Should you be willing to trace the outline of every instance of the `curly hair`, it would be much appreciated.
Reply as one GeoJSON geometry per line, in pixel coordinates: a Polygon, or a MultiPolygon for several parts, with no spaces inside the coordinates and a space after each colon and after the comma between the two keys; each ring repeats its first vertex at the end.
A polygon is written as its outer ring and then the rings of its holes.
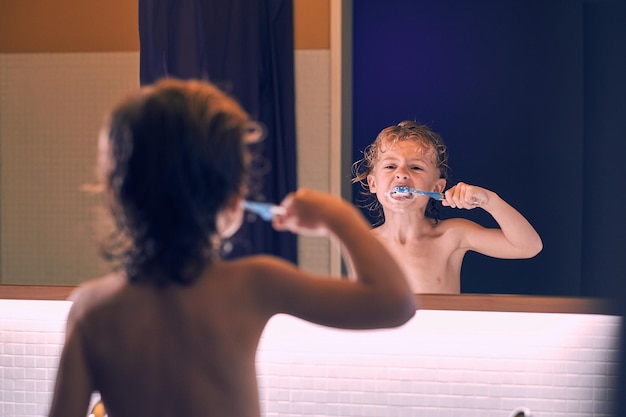
{"type": "Polygon", "coordinates": [[[140,90],[117,105],[110,114],[101,134],[100,167],[103,184],[108,193],[110,210],[115,229],[102,246],[102,254],[107,260],[117,261],[117,268],[123,268],[131,282],[148,281],[161,286],[171,283],[189,284],[195,281],[203,267],[211,262],[216,253],[217,215],[226,205],[229,198],[239,192],[246,181],[246,153],[244,138],[248,116],[236,101],[211,84],[203,82],[166,79],[140,90]]]}
{"type": "MultiPolygon", "coordinates": [[[[373,143],[367,146],[363,152],[363,158],[352,164],[352,184],[359,183],[362,188],[361,193],[362,197],[358,202],[360,207],[367,209],[375,217],[378,226],[384,222],[384,214],[381,206],[375,195],[370,190],[367,181],[368,175],[372,173],[375,164],[379,158],[383,144],[392,145],[397,142],[410,141],[434,150],[436,158],[436,165],[440,173],[440,178],[448,180],[448,157],[447,148],[441,136],[431,130],[428,126],[412,121],[402,121],[396,125],[390,126],[382,130],[377,136],[373,143]]],[[[426,208],[425,215],[439,222],[439,208],[435,200],[430,200],[426,208]]]]}

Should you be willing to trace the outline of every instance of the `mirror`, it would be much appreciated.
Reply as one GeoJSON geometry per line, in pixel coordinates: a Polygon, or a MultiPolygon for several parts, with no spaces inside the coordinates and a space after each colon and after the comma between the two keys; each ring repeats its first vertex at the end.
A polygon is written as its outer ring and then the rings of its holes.
{"type": "MultiPolygon", "coordinates": [[[[106,111],[128,91],[138,86],[139,71],[137,2],[118,0],[96,4],[67,0],[53,4],[37,0],[26,6],[0,1],[0,144],[3,162],[0,170],[0,284],[75,285],[88,278],[100,275],[110,269],[97,256],[94,236],[98,235],[93,213],[98,203],[92,196],[79,192],[79,186],[93,179],[96,134],[106,111]]],[[[302,105],[308,119],[297,123],[306,127],[298,136],[309,147],[298,152],[327,152],[329,138],[320,138],[319,131],[328,131],[330,3],[295,0],[294,5],[297,57],[307,100],[302,105]],[[317,76],[316,82],[305,82],[312,75],[317,76]]],[[[301,260],[313,270],[323,271],[329,269],[330,243],[310,238],[300,241],[301,260]]],[[[328,187],[330,171],[314,158],[308,158],[297,169],[308,187],[328,187]]],[[[327,154],[319,160],[328,161],[327,154]]]]}
{"type": "Polygon", "coordinates": [[[70,285],[100,274],[108,269],[96,253],[94,216],[95,198],[79,191],[80,185],[93,180],[97,134],[106,110],[130,89],[138,86],[137,3],[121,0],[99,3],[87,3],[76,0],[64,0],[60,3],[36,1],[23,4],[16,2],[0,2],[0,153],[0,284],[39,284],[70,285]]]}
{"type": "MultiPolygon", "coordinates": [[[[448,187],[460,181],[492,189],[529,219],[544,240],[544,250],[532,260],[496,260],[470,252],[465,257],[461,280],[463,293],[499,293],[586,296],[612,296],[621,272],[619,261],[623,248],[624,216],[611,208],[613,196],[624,201],[621,182],[626,176],[624,165],[614,153],[624,154],[625,65],[626,35],[622,2],[487,0],[445,0],[434,2],[417,0],[372,0],[353,3],[353,161],[383,128],[407,119],[425,123],[442,135],[448,146],[451,170],[448,187]]],[[[443,216],[464,216],[486,226],[496,225],[490,216],[480,210],[463,211],[445,210],[443,216]]]]}
{"type": "MultiPolygon", "coordinates": [[[[623,63],[616,51],[624,51],[624,29],[614,22],[624,14],[615,1],[545,1],[447,0],[436,2],[401,0],[350,2],[353,25],[353,148],[356,153],[384,127],[407,118],[429,123],[447,142],[451,155],[451,181],[465,181],[493,189],[530,219],[544,239],[544,252],[530,261],[493,260],[469,254],[464,262],[463,292],[603,296],[610,295],[623,243],[617,231],[626,229],[619,208],[625,206],[618,181],[626,177],[622,160],[624,128],[610,108],[623,109],[623,63]],[[369,25],[375,32],[361,36],[358,31],[369,25]],[[407,35],[408,30],[418,30],[418,35],[407,35]]],[[[99,262],[93,244],[93,199],[76,191],[80,184],[92,178],[95,136],[103,114],[125,91],[138,85],[137,7],[135,3],[117,0],[94,5],[74,0],[63,0],[64,7],[42,1],[29,2],[29,7],[0,2],[0,244],[0,284],[74,284],[107,268],[99,262]],[[58,240],[63,235],[73,236],[67,241],[58,240]]],[[[328,45],[295,56],[309,61],[302,68],[329,64],[328,45]]],[[[327,125],[328,113],[318,114],[316,121],[299,119],[297,123],[312,125],[312,140],[319,140],[319,119],[327,125]]],[[[491,219],[472,212],[478,222],[487,225],[491,219]]],[[[295,0],[295,9],[308,2],[295,0]]],[[[315,82],[307,94],[315,93],[315,82]]]]}

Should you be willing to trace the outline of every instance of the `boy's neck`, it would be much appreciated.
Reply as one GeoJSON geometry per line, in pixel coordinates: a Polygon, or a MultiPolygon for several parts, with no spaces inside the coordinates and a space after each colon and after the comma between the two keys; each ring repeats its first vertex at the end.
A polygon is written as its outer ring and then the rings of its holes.
{"type": "Polygon", "coordinates": [[[383,224],[374,229],[379,236],[383,236],[387,239],[403,243],[407,241],[416,240],[429,233],[436,224],[434,220],[423,215],[400,215],[396,214],[392,216],[386,216],[383,224]]]}

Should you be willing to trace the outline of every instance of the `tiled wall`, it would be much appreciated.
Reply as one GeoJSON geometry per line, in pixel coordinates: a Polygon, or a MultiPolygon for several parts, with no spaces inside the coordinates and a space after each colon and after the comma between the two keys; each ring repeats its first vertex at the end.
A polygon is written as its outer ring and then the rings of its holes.
{"type": "MultiPolygon", "coordinates": [[[[397,329],[358,332],[324,328],[286,316],[278,316],[270,321],[262,338],[257,358],[263,415],[268,416],[360,416],[401,417],[422,416],[507,417],[515,407],[528,407],[535,417],[608,417],[614,392],[620,318],[615,316],[535,313],[508,313],[422,310],[407,324],[397,329]]],[[[49,402],[69,302],[0,300],[0,417],[45,416],[49,402]]]]}
{"type": "MultiPolygon", "coordinates": [[[[50,284],[73,285],[102,274],[108,267],[99,258],[95,241],[99,234],[95,213],[98,201],[95,197],[79,191],[81,185],[94,180],[97,134],[106,111],[125,94],[138,86],[139,56],[137,52],[104,53],[0,53],[0,197],[0,242],[12,242],[0,245],[0,284],[50,284]]],[[[330,69],[330,54],[328,50],[296,50],[295,56],[296,98],[297,105],[298,185],[325,191],[330,191],[330,69]]],[[[312,272],[329,273],[331,248],[328,238],[299,237],[300,266],[312,272]]]]}
{"type": "Polygon", "coordinates": [[[40,53],[0,54],[0,227],[0,282],[7,284],[75,284],[102,274],[108,268],[99,258],[95,241],[98,236],[95,209],[99,200],[94,196],[80,191],[81,185],[94,181],[97,137],[106,111],[125,94],[139,85],[138,77],[139,59],[138,53],[120,52],[116,53],[40,53]]]}
{"type": "Polygon", "coordinates": [[[5,417],[32,416],[46,416],[48,407],[64,332],[65,318],[71,303],[64,301],[40,301],[0,300],[0,416],[5,417]]]}
{"type": "MultiPolygon", "coordinates": [[[[295,57],[297,152],[298,162],[297,166],[298,186],[326,191],[330,191],[330,158],[330,55],[329,50],[295,50],[295,57]]],[[[298,236],[298,258],[299,266],[311,272],[324,274],[328,274],[330,266],[331,248],[329,239],[316,237],[298,236]]]]}

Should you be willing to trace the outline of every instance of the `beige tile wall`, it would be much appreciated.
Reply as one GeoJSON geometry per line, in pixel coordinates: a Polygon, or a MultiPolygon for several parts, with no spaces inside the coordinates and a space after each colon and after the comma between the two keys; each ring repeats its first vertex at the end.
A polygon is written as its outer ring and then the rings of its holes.
{"type": "MultiPolygon", "coordinates": [[[[331,191],[330,178],[331,171],[330,163],[330,52],[326,50],[296,50],[295,55],[297,143],[298,170],[297,174],[299,186],[326,191],[331,191]]],[[[298,241],[299,245],[298,254],[300,266],[312,272],[325,274],[329,274],[331,245],[328,239],[305,237],[300,236],[298,241]]]]}
{"type": "Polygon", "coordinates": [[[138,86],[138,53],[109,53],[0,54],[0,212],[1,216],[0,241],[0,283],[29,283],[74,284],[99,274],[104,270],[104,265],[99,261],[94,243],[94,218],[95,198],[79,191],[80,185],[93,180],[97,134],[106,110],[130,89],[138,86]]]}
{"type": "MultiPolygon", "coordinates": [[[[75,284],[104,272],[107,268],[96,255],[94,219],[95,199],[79,191],[80,185],[93,179],[96,136],[105,112],[127,91],[138,86],[138,52],[98,53],[5,53],[0,55],[0,284],[75,284]]],[[[297,50],[296,55],[296,82],[299,179],[301,185],[322,190],[329,190],[329,50],[297,50]]],[[[302,238],[300,248],[301,267],[326,274],[329,267],[329,242],[325,239],[302,238]]]]}

